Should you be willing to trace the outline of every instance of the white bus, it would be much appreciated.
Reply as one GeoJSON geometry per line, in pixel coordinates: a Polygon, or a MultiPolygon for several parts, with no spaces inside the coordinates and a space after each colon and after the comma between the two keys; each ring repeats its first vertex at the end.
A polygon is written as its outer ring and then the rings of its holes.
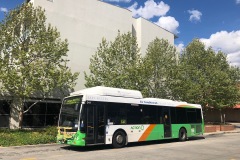
{"type": "Polygon", "coordinates": [[[76,146],[85,146],[101,144],[111,144],[117,148],[123,147],[131,142],[136,142],[166,139],[177,138],[181,141],[185,141],[189,137],[203,134],[204,128],[203,118],[201,105],[164,99],[150,98],[143,98],[140,91],[123,89],[98,86],[74,92],[68,97],[64,98],[59,116],[57,141],[60,143],[65,143],[76,146]]]}

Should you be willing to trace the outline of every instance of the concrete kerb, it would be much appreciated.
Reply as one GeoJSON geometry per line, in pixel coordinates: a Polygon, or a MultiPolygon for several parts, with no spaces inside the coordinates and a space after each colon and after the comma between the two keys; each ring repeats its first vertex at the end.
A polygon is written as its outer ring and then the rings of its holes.
{"type": "Polygon", "coordinates": [[[48,144],[43,144],[29,145],[15,146],[4,147],[0,146],[0,148],[11,148],[16,149],[24,147],[25,148],[30,148],[39,147],[54,146],[66,146],[64,144],[52,143],[48,144]]]}

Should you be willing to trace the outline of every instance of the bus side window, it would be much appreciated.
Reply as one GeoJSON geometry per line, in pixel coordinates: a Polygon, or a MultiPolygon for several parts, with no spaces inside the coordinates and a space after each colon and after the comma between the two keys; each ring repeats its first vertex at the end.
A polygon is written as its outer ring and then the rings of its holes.
{"type": "Polygon", "coordinates": [[[128,112],[126,104],[118,103],[109,103],[107,107],[107,114],[108,124],[112,124],[116,125],[127,124],[127,110],[128,112]]]}

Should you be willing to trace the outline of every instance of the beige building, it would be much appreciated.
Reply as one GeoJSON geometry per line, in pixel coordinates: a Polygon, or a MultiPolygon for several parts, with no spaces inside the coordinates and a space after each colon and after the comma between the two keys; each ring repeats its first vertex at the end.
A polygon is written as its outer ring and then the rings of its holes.
{"type": "MultiPolygon", "coordinates": [[[[157,37],[167,39],[173,46],[174,44],[175,35],[170,32],[143,18],[133,18],[131,11],[97,0],[26,0],[26,2],[31,2],[35,7],[40,6],[45,9],[47,20],[52,26],[56,26],[63,39],[68,39],[69,45],[68,59],[70,60],[68,65],[73,72],[80,72],[80,73],[75,90],[83,89],[85,84],[84,75],[84,71],[89,72],[90,57],[96,52],[97,48],[101,42],[103,37],[110,41],[114,40],[120,30],[121,33],[133,32],[131,33],[136,36],[139,46],[141,49],[141,54],[145,54],[146,49],[149,43],[157,37]]],[[[60,107],[61,101],[59,97],[55,97],[55,99],[50,98],[40,102],[29,111],[23,115],[23,127],[40,127],[50,125],[56,125],[60,107]]],[[[9,123],[8,118],[11,122],[11,125],[15,125],[16,118],[10,116],[10,108],[8,102],[0,99],[0,110],[0,127],[8,127],[9,123]]],[[[34,101],[34,99],[24,104],[29,107],[34,101]]]]}
{"type": "Polygon", "coordinates": [[[78,90],[84,88],[84,71],[89,72],[90,59],[97,49],[103,37],[109,41],[114,40],[117,35],[119,29],[120,33],[132,32],[137,38],[138,44],[141,49],[141,53],[144,54],[149,43],[150,42],[157,37],[167,39],[173,46],[174,44],[175,35],[172,33],[143,18],[133,18],[131,11],[97,0],[30,0],[34,6],[40,6],[45,9],[48,22],[57,27],[58,31],[60,31],[62,38],[67,38],[69,43],[69,48],[68,59],[70,60],[69,65],[73,72],[80,72],[80,75],[76,85],[75,90],[78,90]]]}

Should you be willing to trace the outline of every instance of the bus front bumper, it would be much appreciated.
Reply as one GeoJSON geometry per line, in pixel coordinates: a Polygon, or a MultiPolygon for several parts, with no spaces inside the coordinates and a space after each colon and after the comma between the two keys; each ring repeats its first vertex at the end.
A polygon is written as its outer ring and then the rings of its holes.
{"type": "Polygon", "coordinates": [[[58,132],[57,139],[57,143],[64,144],[66,144],[74,146],[85,146],[85,133],[80,133],[82,132],[79,131],[75,132],[76,133],[70,135],[65,133],[58,132]]]}

